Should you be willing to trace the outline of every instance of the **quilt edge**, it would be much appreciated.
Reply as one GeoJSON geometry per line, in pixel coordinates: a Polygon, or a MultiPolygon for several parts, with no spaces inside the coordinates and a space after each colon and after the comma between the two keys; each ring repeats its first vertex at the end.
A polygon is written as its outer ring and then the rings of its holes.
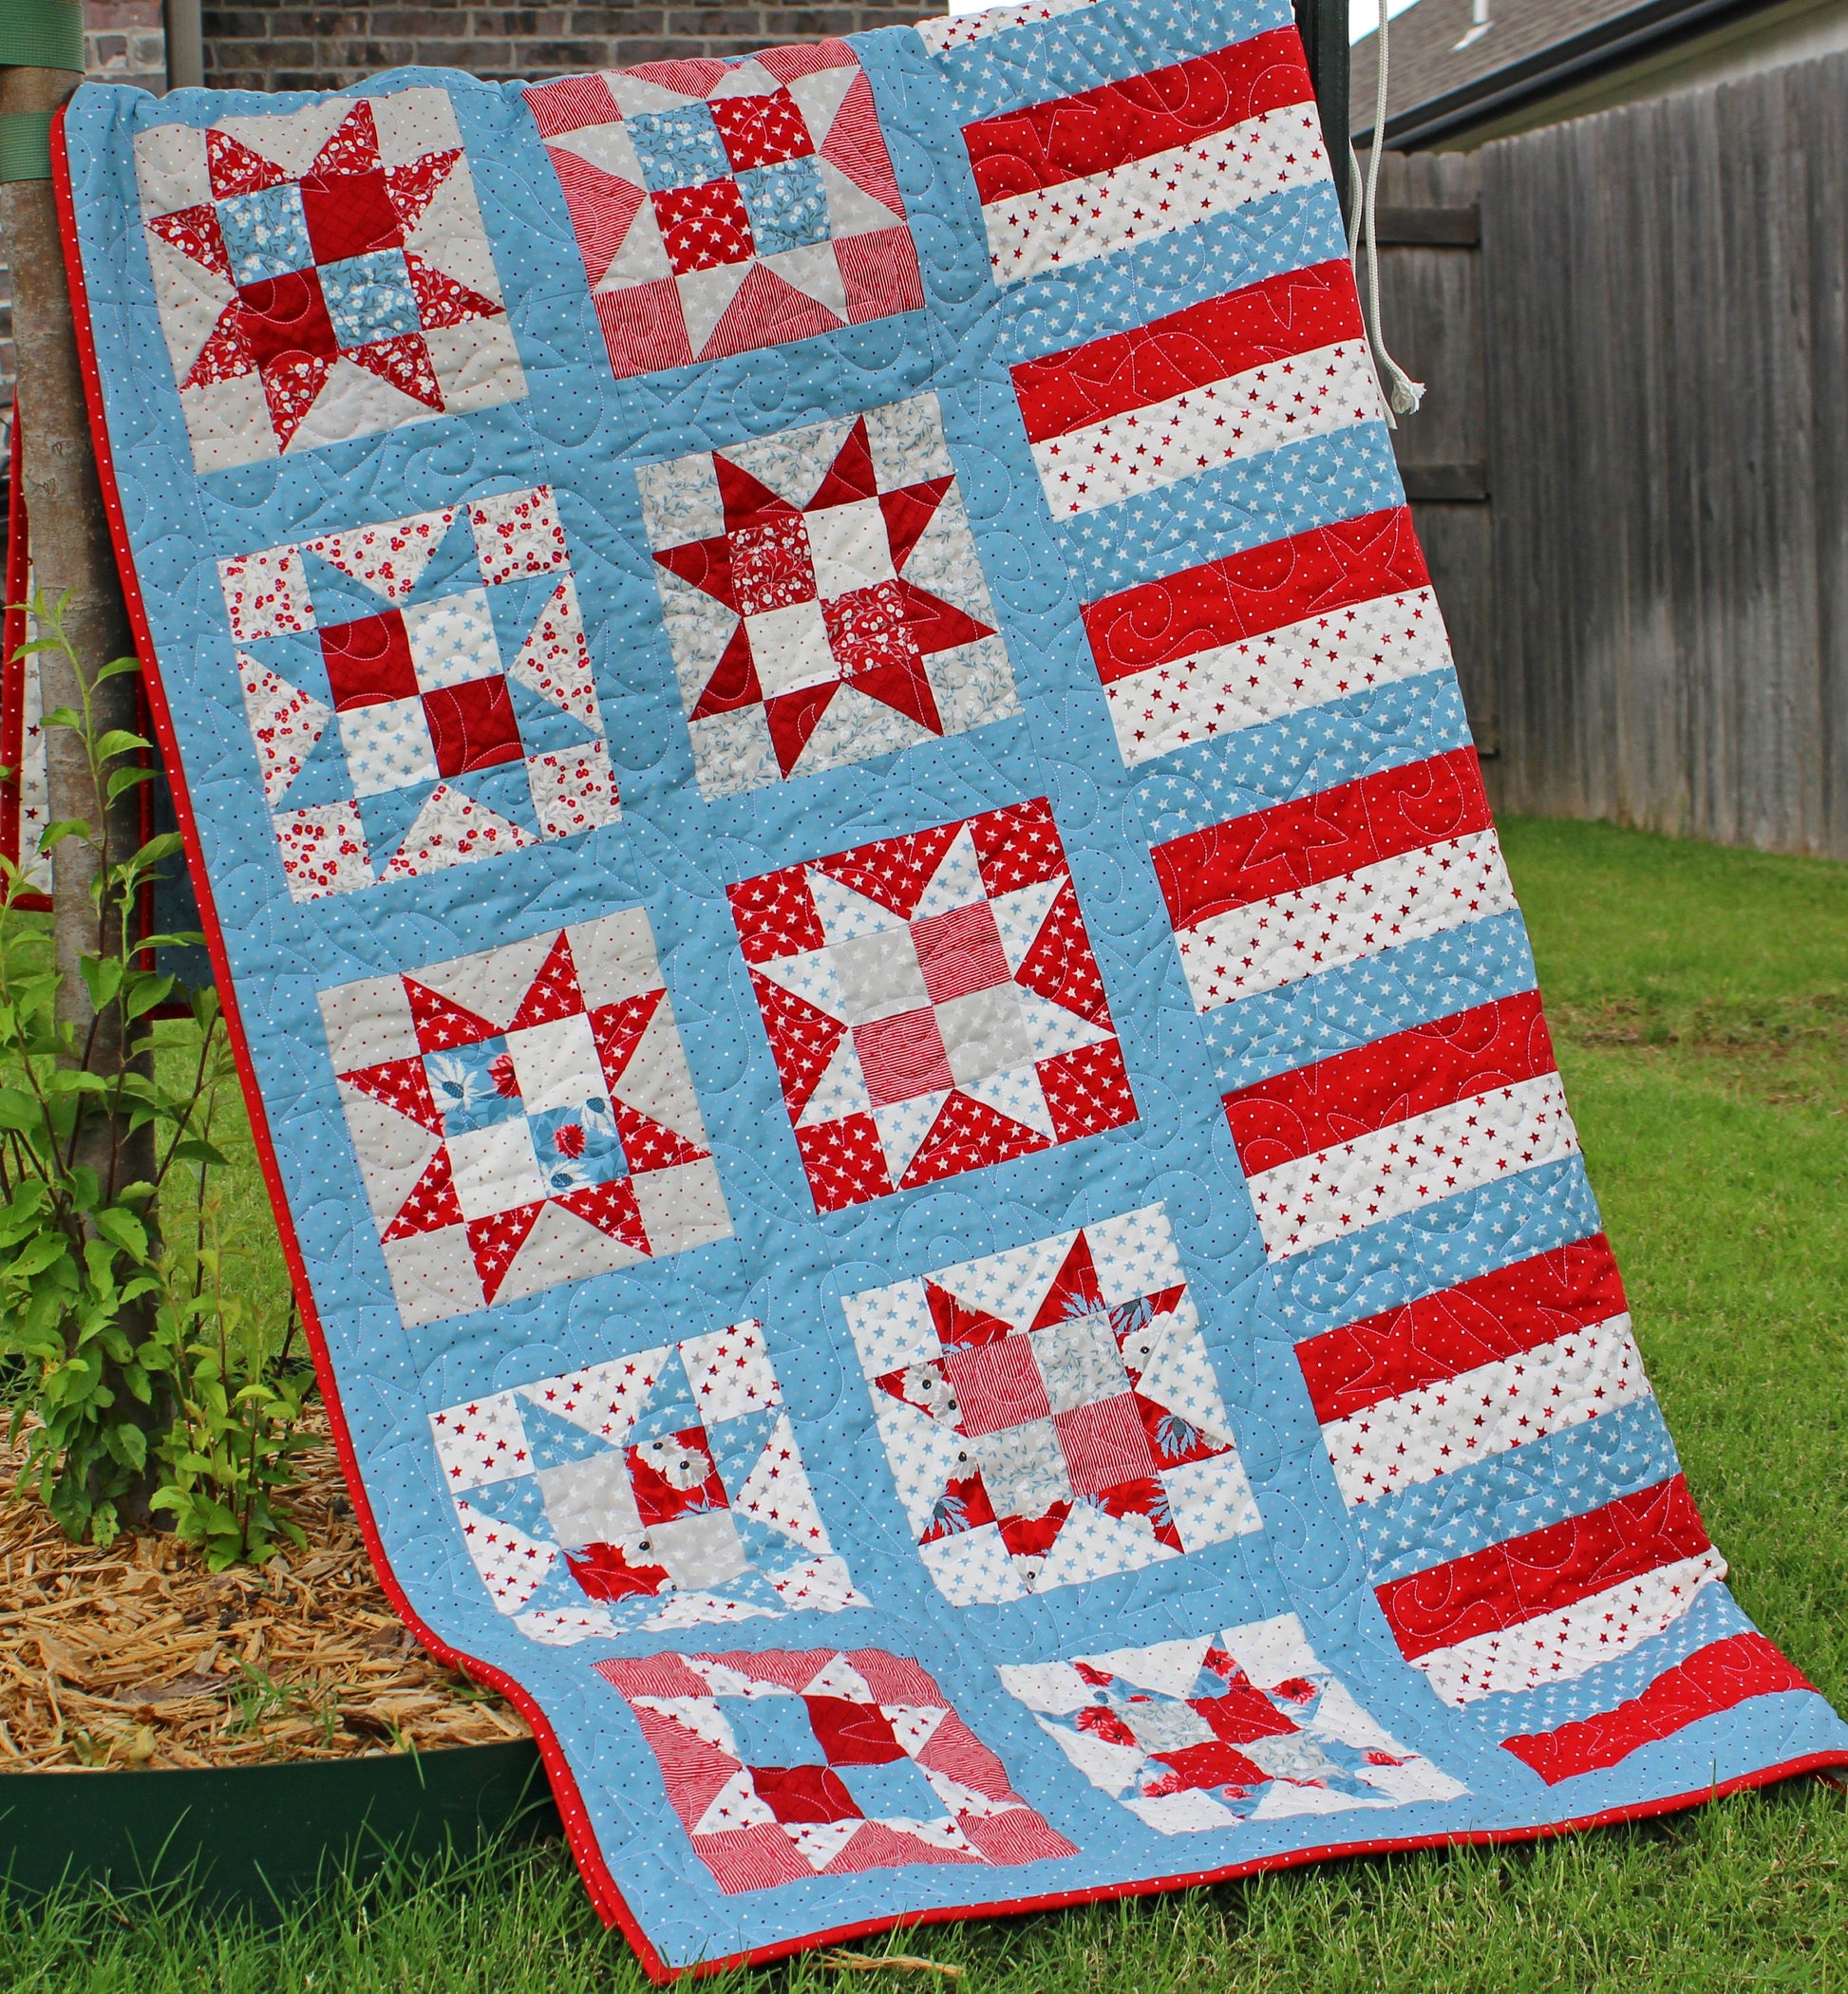
{"type": "Polygon", "coordinates": [[[387,1596],[419,1641],[435,1658],[506,1696],[531,1725],[570,1843],[599,1917],[622,1930],[651,1980],[659,1985],[679,1977],[652,1946],[605,1862],[568,1759],[540,1704],[519,1682],[489,1664],[450,1646],[418,1616],[389,1563],[362,1477],[287,1197],[241,1015],[134,558],[113,462],[75,206],[66,131],[68,99],[53,115],[50,149],[54,196],[81,376],[101,493],[151,719],[169,785],[255,1145],[345,1479],[364,1542],[387,1596]]]}

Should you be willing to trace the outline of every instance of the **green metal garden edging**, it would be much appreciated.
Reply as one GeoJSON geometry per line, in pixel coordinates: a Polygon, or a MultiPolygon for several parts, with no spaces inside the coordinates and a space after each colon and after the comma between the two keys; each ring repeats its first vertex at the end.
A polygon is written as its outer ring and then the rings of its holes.
{"type": "Polygon", "coordinates": [[[106,1881],[119,1891],[191,1877],[209,1898],[264,1908],[325,1884],[332,1874],[375,1871],[388,1856],[426,1856],[451,1847],[463,1853],[495,1835],[527,1839],[562,1833],[536,1746],[530,1740],[435,1751],[219,1768],[0,1773],[0,1871],[17,1891],[39,1893],[66,1882],[106,1881]]]}

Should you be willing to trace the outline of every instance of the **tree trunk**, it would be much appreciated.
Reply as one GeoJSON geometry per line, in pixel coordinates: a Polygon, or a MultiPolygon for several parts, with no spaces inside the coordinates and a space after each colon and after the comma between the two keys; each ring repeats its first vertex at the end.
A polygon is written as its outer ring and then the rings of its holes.
{"type": "MultiPolygon", "coordinates": [[[[26,498],[34,584],[52,604],[68,592],[63,625],[86,676],[135,649],[95,465],[51,181],[47,179],[0,182],[0,222],[10,273],[26,498]]],[[[95,1013],[78,966],[83,954],[115,954],[121,944],[120,915],[99,917],[92,895],[104,866],[126,860],[141,844],[140,792],[131,787],[106,811],[93,786],[85,748],[73,728],[45,729],[50,820],[81,819],[91,826],[92,837],[66,837],[52,852],[54,956],[60,979],[58,1019],[72,1027],[81,1061],[92,1071],[113,1076],[123,1058],[143,1065],[151,1055],[145,1044],[123,1046],[120,1008],[95,1013]]],[[[96,1171],[105,1188],[151,1178],[154,1167],[153,1128],[128,1135],[125,1122],[93,1112],[81,1130],[72,1160],[96,1171]]],[[[0,68],[0,113],[53,111],[72,95],[83,77],[65,68],[0,68]]],[[[141,729],[138,676],[123,673],[94,688],[91,709],[96,731],[141,729]]],[[[60,652],[38,652],[44,709],[82,706],[82,690],[60,652]]],[[[119,1507],[124,1521],[145,1524],[153,1474],[119,1507]]],[[[152,1324],[143,1312],[130,1309],[123,1325],[137,1343],[152,1324]]],[[[162,1420],[159,1403],[145,1417],[150,1431],[162,1420]]]]}

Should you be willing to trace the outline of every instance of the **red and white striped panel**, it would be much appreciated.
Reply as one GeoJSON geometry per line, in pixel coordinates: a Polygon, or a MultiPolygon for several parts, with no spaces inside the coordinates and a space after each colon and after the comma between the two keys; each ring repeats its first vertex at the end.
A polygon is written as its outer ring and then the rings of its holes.
{"type": "Polygon", "coordinates": [[[1725,1562],[1713,1548],[1680,1474],[1587,1513],[1374,1589],[1403,1656],[1424,1674],[1441,1700],[1457,1707],[1485,1697],[1570,1679],[1661,1632],[1687,1612],[1701,1586],[1725,1576],[1725,1562]]]}
{"type": "Polygon", "coordinates": [[[1328,179],[1321,129],[1299,37],[1293,28],[1279,28],[1211,54],[964,126],[964,136],[984,215],[995,280],[1005,284],[1068,268],[1172,233],[1284,189],[1328,179]]]}
{"type": "Polygon", "coordinates": [[[1151,849],[1193,1001],[1200,1012],[1515,909],[1516,904],[1472,748],[1464,747],[1191,833],[1151,849]]]}
{"type": "Polygon", "coordinates": [[[1192,478],[1211,468],[1380,417],[1380,404],[1351,267],[1342,258],[1286,273],[1141,326],[1012,367],[1013,386],[1047,502],[1056,517],[1086,512],[1192,478]]]}
{"type": "Polygon", "coordinates": [[[1607,1711],[1545,1732],[1511,1737],[1500,1742],[1550,1785],[1616,1764],[1641,1747],[1756,1697],[1783,1692],[1813,1692],[1815,1686],[1761,1634],[1750,1630],[1707,1645],[1657,1677],[1638,1695],[1607,1711]]]}
{"type": "Polygon", "coordinates": [[[1650,1396],[1613,1260],[1602,1235],[1504,1268],[1373,1318],[1310,1339],[1297,1351],[1342,1495],[1351,1509],[1650,1396]]]}
{"type": "Polygon", "coordinates": [[[1289,536],[1085,604],[1083,617],[1123,760],[1131,767],[1185,746],[1448,666],[1451,652],[1407,508],[1394,508],[1289,536]]]}
{"type": "Polygon", "coordinates": [[[1269,1260],[1276,1262],[1578,1152],[1537,991],[1477,1006],[1258,1082],[1223,1098],[1269,1260]]]}

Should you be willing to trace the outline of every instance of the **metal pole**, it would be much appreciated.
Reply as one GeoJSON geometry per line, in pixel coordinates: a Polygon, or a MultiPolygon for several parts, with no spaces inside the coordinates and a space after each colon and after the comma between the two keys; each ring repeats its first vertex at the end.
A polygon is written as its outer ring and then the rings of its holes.
{"type": "Polygon", "coordinates": [[[1344,217],[1351,226],[1348,160],[1349,130],[1349,41],[1348,0],[1292,0],[1321,118],[1326,149],[1341,201],[1344,217]]]}
{"type": "Polygon", "coordinates": [[[163,10],[165,44],[165,71],[168,91],[204,85],[202,29],[200,0],[165,0],[163,10]]]}

